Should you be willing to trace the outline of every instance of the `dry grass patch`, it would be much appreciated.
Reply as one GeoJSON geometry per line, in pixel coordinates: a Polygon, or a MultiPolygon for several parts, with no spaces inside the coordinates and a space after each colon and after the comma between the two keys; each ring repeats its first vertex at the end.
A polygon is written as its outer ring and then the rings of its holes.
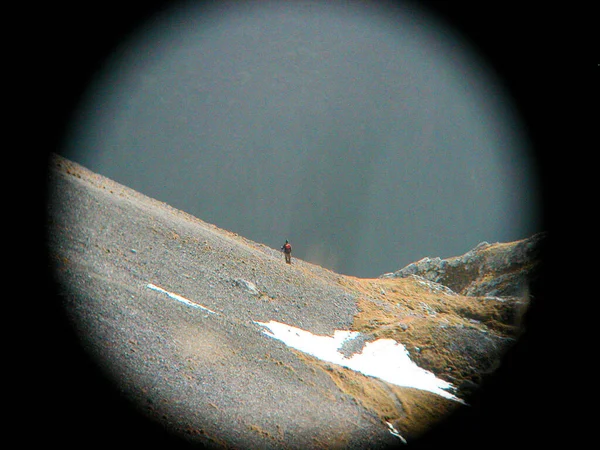
{"type": "Polygon", "coordinates": [[[452,295],[411,278],[367,279],[345,277],[339,282],[357,294],[359,311],[354,320],[354,326],[357,331],[382,333],[386,333],[385,326],[392,326],[404,331],[418,319],[426,318],[430,322],[438,325],[455,326],[464,326],[486,328],[501,336],[513,337],[518,335],[521,314],[526,305],[521,304],[515,308],[517,301],[504,301],[459,295],[452,295]]]}
{"type": "Polygon", "coordinates": [[[519,335],[519,319],[521,311],[515,302],[492,300],[481,297],[471,297],[448,293],[431,284],[412,278],[361,279],[353,277],[344,277],[338,282],[357,295],[358,311],[354,318],[352,329],[360,332],[374,339],[389,338],[403,344],[416,364],[457,386],[464,381],[478,381],[481,371],[493,365],[500,352],[494,350],[502,338],[513,338],[519,335]]]}
{"type": "Polygon", "coordinates": [[[418,389],[396,386],[389,383],[334,364],[325,362],[306,354],[297,355],[308,364],[321,370],[328,374],[336,385],[341,391],[370,412],[383,423],[389,422],[407,439],[413,439],[425,432],[457,408],[462,406],[461,404],[432,393],[418,389]]]}

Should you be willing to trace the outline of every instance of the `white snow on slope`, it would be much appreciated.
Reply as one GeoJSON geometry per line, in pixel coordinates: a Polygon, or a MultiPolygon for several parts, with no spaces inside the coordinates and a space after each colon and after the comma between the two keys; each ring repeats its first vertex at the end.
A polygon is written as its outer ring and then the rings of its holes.
{"type": "Polygon", "coordinates": [[[147,287],[153,290],[163,293],[172,298],[190,306],[204,310],[211,314],[217,314],[217,313],[199,304],[193,302],[177,294],[172,293],[161,288],[153,284],[149,283],[147,287]]]}
{"type": "Polygon", "coordinates": [[[373,342],[367,342],[361,353],[348,358],[338,351],[345,341],[359,336],[358,332],[336,330],[333,336],[319,336],[295,327],[274,321],[267,323],[255,322],[271,331],[263,331],[266,335],[282,341],[289,346],[318,358],[362,373],[366,375],[376,377],[398,386],[415,388],[428,391],[452,400],[465,403],[461,400],[446,390],[454,387],[449,383],[437,377],[432,373],[419,367],[411,360],[405,347],[391,339],[380,339],[373,342]]]}
{"type": "MultiPolygon", "coordinates": [[[[428,391],[452,400],[464,403],[461,399],[448,392],[454,387],[449,383],[437,377],[432,373],[417,366],[410,358],[408,352],[404,346],[391,339],[381,339],[371,342],[366,342],[361,352],[349,358],[343,355],[339,350],[345,342],[360,337],[360,332],[336,330],[332,336],[315,335],[308,331],[274,321],[266,323],[254,322],[269,330],[262,331],[269,337],[280,340],[290,347],[311,355],[325,361],[339,365],[364,374],[378,378],[398,386],[415,388],[428,391]]],[[[149,283],[146,288],[163,293],[169,297],[192,307],[203,310],[211,314],[217,313],[201,305],[153,284],[149,283]]]]}

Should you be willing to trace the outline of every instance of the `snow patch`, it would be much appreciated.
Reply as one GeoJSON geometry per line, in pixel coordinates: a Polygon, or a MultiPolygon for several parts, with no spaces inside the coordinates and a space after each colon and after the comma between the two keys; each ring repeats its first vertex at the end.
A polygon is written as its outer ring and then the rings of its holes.
{"type": "Polygon", "coordinates": [[[382,339],[372,342],[366,342],[362,352],[349,358],[345,356],[339,351],[345,341],[356,338],[360,333],[353,331],[335,330],[333,336],[320,336],[295,327],[274,321],[266,323],[254,322],[270,330],[262,332],[270,337],[281,341],[291,347],[321,359],[391,383],[403,387],[411,387],[428,391],[446,398],[463,403],[461,399],[450,393],[454,388],[451,384],[437,377],[432,373],[417,366],[410,358],[408,352],[404,346],[391,339],[382,339]]]}
{"type": "Polygon", "coordinates": [[[172,293],[161,288],[153,284],[147,284],[147,288],[163,293],[172,298],[192,307],[201,309],[211,314],[217,314],[217,313],[199,304],[193,302],[177,294],[172,293]]]}
{"type": "Polygon", "coordinates": [[[386,421],[386,423],[388,426],[389,430],[391,434],[397,437],[405,444],[407,444],[407,442],[405,439],[394,426],[390,423],[386,421]]]}

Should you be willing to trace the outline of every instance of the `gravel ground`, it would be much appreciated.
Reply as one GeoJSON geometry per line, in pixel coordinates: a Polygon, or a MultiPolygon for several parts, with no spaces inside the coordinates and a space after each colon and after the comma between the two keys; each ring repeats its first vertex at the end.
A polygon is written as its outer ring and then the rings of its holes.
{"type": "Polygon", "coordinates": [[[398,443],[380,420],[338,389],[327,373],[315,369],[280,342],[265,336],[256,321],[274,320],[317,333],[331,333],[336,329],[348,329],[356,311],[355,299],[337,283],[337,274],[294,258],[292,265],[286,265],[280,252],[218,228],[104,178],[66,160],[56,159],[53,164],[49,211],[49,237],[51,257],[65,307],[85,349],[144,417],[154,419],[190,442],[234,448],[382,448],[398,443]],[[147,286],[154,285],[214,311],[191,307],[147,286]]]}

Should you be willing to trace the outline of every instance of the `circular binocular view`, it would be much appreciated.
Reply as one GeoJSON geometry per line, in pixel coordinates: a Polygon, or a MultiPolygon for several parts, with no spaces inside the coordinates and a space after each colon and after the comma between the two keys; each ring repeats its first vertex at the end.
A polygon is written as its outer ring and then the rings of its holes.
{"type": "Polygon", "coordinates": [[[189,443],[218,448],[378,448],[415,443],[450,415],[469,410],[488,379],[502,366],[502,356],[518,342],[531,297],[530,287],[539,275],[541,248],[547,234],[541,226],[536,175],[524,126],[496,74],[457,30],[411,2],[249,2],[176,3],[139,27],[105,61],[79,104],[61,152],[51,157],[48,203],[48,248],[63,305],[83,349],[120,393],[147,419],[189,443]]]}

